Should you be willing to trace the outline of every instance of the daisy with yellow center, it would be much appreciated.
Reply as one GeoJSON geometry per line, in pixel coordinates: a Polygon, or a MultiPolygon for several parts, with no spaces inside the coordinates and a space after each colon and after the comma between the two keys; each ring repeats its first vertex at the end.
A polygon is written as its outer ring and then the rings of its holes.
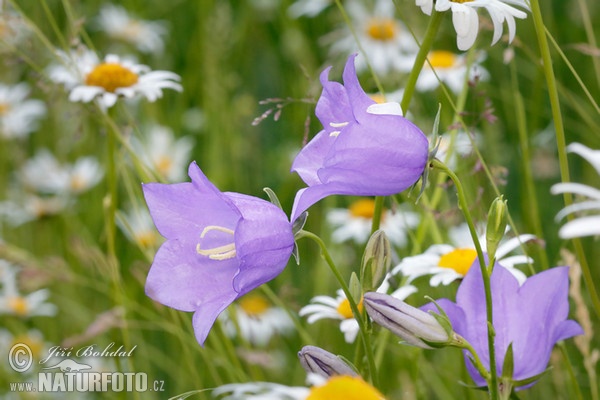
{"type": "Polygon", "coordinates": [[[444,50],[436,50],[430,52],[426,62],[417,82],[416,87],[418,91],[428,91],[436,89],[442,83],[446,85],[450,90],[456,94],[460,93],[468,80],[472,80],[476,78],[480,80],[487,80],[489,76],[488,72],[480,65],[486,56],[484,52],[479,52],[474,63],[469,66],[466,61],[466,55],[458,54],[444,50]]]}
{"type": "Polygon", "coordinates": [[[365,51],[356,60],[356,68],[359,73],[367,69],[367,60],[376,73],[384,74],[396,71],[406,72],[411,69],[418,47],[412,35],[400,21],[394,18],[395,11],[393,2],[385,0],[375,0],[373,10],[366,9],[362,2],[348,2],[346,8],[351,19],[356,37],[348,31],[338,42],[334,43],[331,49],[334,54],[347,54],[359,51],[365,51]]]}
{"type": "MultiPolygon", "coordinates": [[[[366,243],[371,233],[371,227],[375,203],[373,199],[369,198],[361,198],[350,204],[347,209],[337,208],[328,211],[326,218],[329,224],[333,227],[332,240],[337,243],[352,241],[358,244],[362,244],[366,243]]],[[[398,246],[404,246],[407,241],[407,232],[411,229],[416,227],[420,220],[418,214],[407,210],[403,208],[399,208],[395,210],[385,210],[382,216],[381,228],[386,234],[392,243],[398,246]]]]}
{"type": "Polygon", "coordinates": [[[24,138],[37,129],[39,119],[44,116],[46,112],[46,108],[43,102],[36,100],[28,99],[30,91],[28,85],[24,83],[14,85],[8,85],[0,84],[0,138],[5,138],[9,139],[16,138],[24,138]]]}
{"type": "MultiPolygon", "coordinates": [[[[410,282],[421,276],[432,275],[429,282],[431,286],[446,285],[465,276],[476,260],[477,254],[466,224],[450,230],[450,238],[454,245],[446,244],[431,245],[423,254],[405,258],[392,270],[392,274],[403,274],[410,282]]],[[[496,254],[497,262],[511,272],[521,284],[527,277],[514,265],[531,263],[532,259],[524,255],[517,255],[509,256],[509,254],[527,242],[536,239],[535,235],[523,234],[502,242],[498,248],[496,254]]],[[[484,236],[479,238],[484,252],[486,240],[484,236]]]]}
{"type": "Polygon", "coordinates": [[[220,315],[220,319],[224,325],[225,332],[231,337],[235,337],[239,334],[244,340],[256,346],[265,347],[274,335],[286,335],[292,332],[294,327],[293,322],[286,311],[282,308],[276,307],[263,296],[257,293],[251,293],[242,297],[227,310],[220,315]]]}
{"type": "Polygon", "coordinates": [[[148,67],[119,57],[111,54],[107,55],[103,61],[99,60],[94,53],[87,51],[68,54],[58,52],[59,57],[63,59],[62,65],[50,66],[49,75],[55,82],[63,84],[70,91],[69,100],[75,102],[89,102],[96,99],[102,108],[112,107],[119,97],[132,98],[140,95],[153,102],[162,96],[162,89],[170,89],[181,91],[182,87],[178,82],[181,78],[176,74],[166,71],[150,71],[148,67]]]}
{"type": "MultiPolygon", "coordinates": [[[[509,43],[513,41],[516,31],[516,27],[515,18],[522,19],[526,18],[528,14],[510,5],[515,5],[526,10],[530,10],[526,0],[437,0],[435,3],[435,9],[440,12],[450,10],[452,11],[452,18],[455,30],[457,34],[457,47],[461,50],[467,50],[472,47],[478,34],[479,24],[477,10],[483,8],[487,10],[492,20],[494,29],[492,43],[492,45],[496,43],[502,35],[503,31],[503,23],[506,21],[508,27],[509,39],[509,43]]],[[[425,14],[430,15],[433,9],[434,4],[434,0],[415,0],[417,6],[419,6],[425,14]]]]}
{"type": "Polygon", "coordinates": [[[127,212],[118,211],[116,223],[128,239],[136,244],[142,249],[156,249],[162,241],[162,237],[158,232],[148,211],[147,208],[137,207],[139,208],[133,208],[127,212]]]}
{"type": "MultiPolygon", "coordinates": [[[[304,307],[299,311],[299,315],[307,318],[307,322],[310,324],[322,319],[328,319],[341,320],[340,325],[340,330],[344,335],[345,341],[352,344],[355,340],[359,331],[359,327],[357,322],[354,318],[349,301],[342,290],[339,289],[335,298],[323,295],[317,296],[310,300],[310,304],[304,307]]],[[[390,295],[401,300],[406,299],[409,295],[417,291],[416,287],[409,285],[405,285],[394,291],[390,295]]],[[[376,292],[387,293],[390,289],[389,274],[376,292]]],[[[357,305],[360,311],[362,311],[362,298],[357,305]]]]}
{"type": "Polygon", "coordinates": [[[2,274],[0,277],[1,290],[0,291],[0,314],[4,314],[13,315],[22,318],[26,318],[34,316],[54,316],[57,311],[55,304],[47,303],[46,301],[50,294],[48,289],[41,289],[26,295],[22,295],[18,288],[17,276],[18,270],[10,264],[0,259],[2,270],[2,274]]]}

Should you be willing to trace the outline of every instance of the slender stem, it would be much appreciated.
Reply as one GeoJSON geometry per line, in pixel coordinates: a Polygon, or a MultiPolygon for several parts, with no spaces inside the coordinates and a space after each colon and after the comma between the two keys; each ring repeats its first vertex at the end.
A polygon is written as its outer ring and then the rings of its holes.
{"type": "Polygon", "coordinates": [[[482,362],[477,353],[474,349],[471,344],[462,338],[461,343],[458,347],[465,349],[470,353],[472,357],[471,360],[474,366],[482,377],[488,381],[490,380],[490,372],[486,370],[486,369],[482,362]]]}
{"type": "Polygon", "coordinates": [[[383,210],[383,205],[385,197],[383,196],[376,196],[375,201],[374,212],[372,221],[371,234],[372,234],[380,228],[383,210]]]}
{"type": "MultiPolygon", "coordinates": [[[[566,148],[566,143],[564,127],[555,77],[554,75],[551,56],[545,28],[539,3],[539,0],[530,0],[531,11],[539,47],[542,58],[543,69],[545,76],[555,129],[561,178],[561,182],[570,182],[570,176],[566,148]]],[[[582,243],[578,237],[572,240],[577,257],[581,265],[585,283],[594,307],[596,313],[600,318],[600,299],[596,291],[592,275],[588,264],[586,258],[582,243]]],[[[570,206],[573,202],[573,198],[571,193],[565,192],[563,195],[565,206],[570,206]]],[[[571,215],[567,218],[572,219],[574,215],[571,215]]]]}
{"type": "Polygon", "coordinates": [[[490,377],[489,384],[490,398],[493,400],[498,400],[498,384],[494,341],[495,333],[493,327],[493,310],[490,277],[493,264],[493,260],[490,260],[490,267],[486,266],[484,255],[478,237],[468,205],[462,184],[457,175],[438,159],[433,159],[432,166],[444,172],[451,178],[455,185],[457,193],[459,207],[464,215],[466,221],[475,246],[483,279],[485,295],[488,339],[488,347],[490,363],[490,377]]]}
{"type": "Polygon", "coordinates": [[[370,338],[365,320],[343,277],[337,268],[322,239],[312,232],[301,230],[296,235],[296,239],[299,239],[303,237],[309,238],[316,242],[320,248],[322,256],[339,283],[343,291],[347,298],[355,319],[357,322],[360,330],[368,365],[370,378],[374,386],[378,386],[376,368],[374,357],[371,345],[370,338]]]}

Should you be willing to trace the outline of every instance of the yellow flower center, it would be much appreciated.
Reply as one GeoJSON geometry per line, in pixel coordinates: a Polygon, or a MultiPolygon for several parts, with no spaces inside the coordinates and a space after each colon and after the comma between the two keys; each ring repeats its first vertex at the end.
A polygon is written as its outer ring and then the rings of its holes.
{"type": "Polygon", "coordinates": [[[464,276],[468,271],[471,266],[475,260],[477,256],[477,252],[473,249],[464,248],[460,248],[452,251],[448,253],[443,255],[438,262],[438,266],[440,267],[452,269],[458,273],[464,276]]]}
{"type": "Polygon", "coordinates": [[[265,313],[270,307],[270,303],[262,296],[254,294],[243,296],[239,301],[239,305],[245,313],[251,316],[259,316],[265,313]]]}
{"type": "Polygon", "coordinates": [[[324,385],[312,387],[306,400],[383,400],[384,398],[382,394],[359,377],[343,376],[332,376],[324,385]]]}
{"type": "Polygon", "coordinates": [[[452,2],[459,3],[463,4],[461,3],[470,2],[474,0],[449,0],[452,2]]]}
{"type": "MultiPolygon", "coordinates": [[[[353,315],[349,300],[348,299],[344,299],[338,306],[336,310],[340,315],[346,319],[354,318],[353,317],[353,315]]],[[[357,306],[360,312],[362,313],[363,309],[363,300],[361,299],[357,306]]]]}
{"type": "Polygon", "coordinates": [[[166,177],[171,169],[173,164],[173,162],[171,158],[163,155],[158,158],[155,162],[155,167],[157,171],[161,176],[166,177]]]}
{"type": "Polygon", "coordinates": [[[43,342],[39,338],[25,334],[14,336],[11,346],[18,344],[23,344],[27,345],[30,349],[34,358],[36,358],[40,356],[42,352],[43,346],[43,342]]]}
{"type": "Polygon", "coordinates": [[[351,216],[355,217],[360,218],[372,219],[374,214],[375,205],[375,201],[372,199],[361,199],[352,203],[349,207],[349,211],[351,216]]]}
{"type": "Polygon", "coordinates": [[[0,116],[6,115],[10,109],[10,105],[7,103],[0,102],[0,116]]]}
{"type": "Polygon", "coordinates": [[[155,246],[156,242],[157,242],[158,238],[155,232],[155,231],[148,230],[146,231],[142,231],[135,234],[135,239],[138,244],[143,248],[149,248],[155,246]]]}
{"type": "Polygon", "coordinates": [[[129,87],[138,82],[138,75],[127,68],[118,63],[101,63],[92,70],[86,77],[85,81],[86,85],[102,87],[108,92],[115,92],[116,89],[124,87],[129,87]]]}
{"type": "Polygon", "coordinates": [[[13,313],[19,316],[24,316],[28,314],[29,308],[27,303],[24,297],[18,296],[14,297],[12,297],[8,299],[8,305],[9,309],[13,311],[13,313]]]}
{"type": "Polygon", "coordinates": [[[382,41],[389,41],[393,40],[396,36],[397,25],[396,25],[395,21],[389,18],[372,18],[367,25],[367,33],[369,37],[375,40],[382,41]]]}
{"type": "Polygon", "coordinates": [[[450,68],[456,64],[456,55],[451,52],[443,50],[438,50],[436,51],[431,51],[428,55],[428,59],[430,63],[433,68],[450,68]]]}
{"type": "Polygon", "coordinates": [[[385,98],[382,94],[376,93],[378,94],[373,94],[369,95],[370,98],[378,104],[381,104],[386,102],[385,98]]]}

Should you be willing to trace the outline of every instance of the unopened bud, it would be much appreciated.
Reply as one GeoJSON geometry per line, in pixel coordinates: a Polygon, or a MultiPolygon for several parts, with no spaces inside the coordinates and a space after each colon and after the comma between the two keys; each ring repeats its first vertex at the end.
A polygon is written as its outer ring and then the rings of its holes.
{"type": "Polygon", "coordinates": [[[442,346],[451,343],[451,336],[452,332],[450,327],[445,327],[432,315],[417,308],[413,307],[398,299],[386,294],[375,292],[369,292],[364,295],[363,304],[368,314],[373,321],[400,337],[409,344],[418,347],[429,349],[442,346]]]}
{"type": "Polygon", "coordinates": [[[492,203],[489,210],[486,231],[486,251],[490,259],[493,260],[497,249],[500,242],[504,236],[506,230],[508,214],[507,205],[507,200],[504,200],[503,195],[495,199],[492,203]]]}
{"type": "Polygon", "coordinates": [[[366,246],[363,256],[361,272],[361,279],[363,290],[366,291],[376,290],[381,284],[389,271],[391,264],[391,245],[384,231],[377,229],[371,236],[366,246]]]}
{"type": "Polygon", "coordinates": [[[316,346],[305,346],[297,353],[302,366],[308,374],[316,374],[326,378],[336,375],[358,376],[355,370],[345,362],[342,358],[316,346]]]}

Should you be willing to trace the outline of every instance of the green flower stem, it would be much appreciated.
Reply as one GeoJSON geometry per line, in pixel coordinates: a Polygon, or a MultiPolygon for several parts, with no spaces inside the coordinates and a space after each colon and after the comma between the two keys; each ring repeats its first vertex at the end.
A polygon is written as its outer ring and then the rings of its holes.
{"type": "Polygon", "coordinates": [[[374,386],[378,386],[376,368],[374,357],[371,345],[370,337],[365,319],[359,309],[357,304],[350,291],[349,288],[341,274],[337,268],[322,239],[314,233],[304,230],[300,230],[296,235],[296,240],[305,237],[311,239],[319,245],[321,252],[321,254],[340,285],[349,302],[350,307],[357,322],[360,330],[368,365],[370,379],[374,386]]]}
{"type": "Polygon", "coordinates": [[[489,382],[490,378],[490,372],[486,370],[486,369],[478,355],[470,343],[465,340],[464,338],[460,338],[460,344],[454,344],[455,346],[460,348],[465,349],[469,352],[471,356],[471,360],[473,364],[481,376],[489,382]]]}
{"type": "Polygon", "coordinates": [[[493,265],[493,260],[490,260],[490,267],[486,266],[484,256],[468,205],[462,184],[457,175],[438,159],[433,159],[432,166],[440,170],[449,176],[454,183],[456,188],[459,206],[464,216],[466,221],[475,246],[483,279],[485,294],[488,338],[488,347],[490,363],[490,375],[489,384],[490,398],[493,400],[498,400],[498,387],[494,341],[495,334],[493,328],[493,314],[492,297],[490,279],[491,272],[493,265]]]}
{"type": "MultiPolygon", "coordinates": [[[[542,65],[545,76],[552,113],[558,150],[558,154],[561,177],[561,182],[570,182],[570,176],[566,148],[566,142],[564,128],[556,82],[553,70],[552,61],[544,24],[540,7],[538,0],[530,0],[532,16],[542,60],[542,65]]],[[[579,238],[572,239],[576,254],[581,266],[584,280],[594,307],[597,316],[600,317],[600,299],[596,291],[592,275],[588,264],[586,258],[582,243],[579,238]]],[[[563,195],[565,206],[570,206],[573,202],[573,198],[571,193],[565,192],[563,195]]],[[[574,216],[567,217],[571,220],[574,216]]]]}
{"type": "MultiPolygon", "coordinates": [[[[415,62],[407,80],[402,99],[400,104],[404,115],[406,114],[415,89],[416,83],[426,60],[427,56],[432,48],[433,42],[441,24],[442,18],[442,14],[433,10],[426,32],[425,37],[422,42],[416,57],[415,62]]],[[[379,229],[383,210],[383,204],[384,198],[378,195],[375,200],[375,209],[373,218],[371,231],[372,233],[379,229]]]]}

